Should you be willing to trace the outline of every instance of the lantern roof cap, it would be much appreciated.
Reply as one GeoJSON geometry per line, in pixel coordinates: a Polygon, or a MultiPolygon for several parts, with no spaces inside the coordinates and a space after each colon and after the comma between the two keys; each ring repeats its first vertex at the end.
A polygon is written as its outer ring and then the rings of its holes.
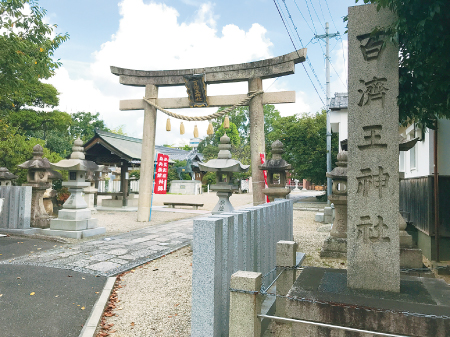
{"type": "Polygon", "coordinates": [[[13,180],[18,178],[19,177],[15,175],[10,172],[9,171],[6,167],[0,167],[0,180],[13,180]]]}
{"type": "Polygon", "coordinates": [[[84,150],[82,141],[78,138],[74,143],[72,150],[73,151],[69,159],[64,159],[56,163],[51,163],[51,167],[54,169],[58,169],[76,171],[97,171],[99,168],[95,162],[91,161],[85,160],[84,150]]]}
{"type": "Polygon", "coordinates": [[[218,159],[213,159],[208,161],[207,163],[199,162],[198,165],[202,171],[206,171],[215,172],[219,171],[224,172],[245,172],[249,169],[250,165],[244,165],[239,161],[231,158],[231,154],[230,149],[231,148],[230,139],[225,133],[220,139],[218,159]]]}
{"type": "Polygon", "coordinates": [[[327,177],[333,179],[337,179],[335,178],[346,180],[347,178],[347,167],[348,155],[348,151],[342,151],[338,153],[337,158],[336,166],[331,172],[327,172],[326,175],[327,177]]]}
{"type": "Polygon", "coordinates": [[[42,158],[43,154],[43,147],[39,144],[38,144],[33,147],[33,158],[17,166],[20,168],[27,169],[33,169],[43,171],[47,170],[51,168],[51,164],[47,158],[42,158]]]}

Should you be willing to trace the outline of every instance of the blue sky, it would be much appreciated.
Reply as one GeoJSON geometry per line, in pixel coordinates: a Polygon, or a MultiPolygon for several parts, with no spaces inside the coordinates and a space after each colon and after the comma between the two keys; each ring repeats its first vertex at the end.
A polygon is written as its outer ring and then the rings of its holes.
{"type": "MultiPolygon", "coordinates": [[[[331,93],[346,91],[347,37],[342,19],[347,13],[347,7],[355,5],[354,0],[262,0],[220,1],[176,0],[158,1],[136,0],[79,0],[75,2],[66,0],[40,0],[38,4],[47,10],[46,22],[58,24],[57,33],[70,33],[70,39],[56,51],[55,56],[64,64],[50,81],[61,92],[59,109],[70,113],[80,111],[100,112],[108,127],[115,128],[121,125],[129,136],[142,137],[143,111],[118,111],[119,99],[138,99],[144,95],[144,88],[125,87],[119,84],[118,78],[109,72],[110,65],[134,69],[152,70],[175,69],[232,64],[253,61],[294,52],[294,47],[277,10],[278,5],[296,47],[307,46],[311,66],[307,63],[303,63],[311,78],[311,82],[301,64],[296,65],[296,74],[273,80],[264,81],[264,89],[268,91],[296,90],[296,103],[276,105],[283,116],[306,112],[310,113],[320,110],[325,100],[325,61],[324,57],[325,43],[313,38],[315,33],[324,34],[325,21],[330,23],[330,33],[340,31],[341,39],[331,39],[331,93]]],[[[158,112],[156,144],[175,144],[187,141],[191,137],[194,125],[186,124],[186,133],[183,137],[178,134],[178,121],[172,121],[172,132],[165,132],[166,116],[158,112]]],[[[246,93],[247,83],[235,84],[208,86],[208,94],[213,95],[246,93]]],[[[174,97],[187,96],[184,87],[160,89],[159,96],[164,97],[174,97]]],[[[209,114],[216,109],[177,110],[177,113],[196,115],[209,114]]],[[[206,136],[206,125],[199,124],[200,137],[206,136]]]]}

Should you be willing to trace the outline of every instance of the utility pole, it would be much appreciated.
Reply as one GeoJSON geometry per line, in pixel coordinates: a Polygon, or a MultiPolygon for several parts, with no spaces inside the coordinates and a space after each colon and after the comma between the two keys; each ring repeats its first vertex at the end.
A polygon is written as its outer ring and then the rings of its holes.
{"type": "MultiPolygon", "coordinates": [[[[325,33],[324,35],[315,35],[315,39],[325,39],[326,43],[326,110],[327,114],[326,137],[327,161],[327,172],[331,172],[331,136],[330,111],[330,101],[331,97],[330,90],[330,66],[329,43],[329,39],[339,36],[340,32],[329,34],[329,24],[330,23],[326,22],[325,33]]],[[[332,192],[332,183],[331,178],[327,178],[327,196],[330,196],[332,192]]],[[[328,199],[328,205],[330,202],[328,199]]]]}

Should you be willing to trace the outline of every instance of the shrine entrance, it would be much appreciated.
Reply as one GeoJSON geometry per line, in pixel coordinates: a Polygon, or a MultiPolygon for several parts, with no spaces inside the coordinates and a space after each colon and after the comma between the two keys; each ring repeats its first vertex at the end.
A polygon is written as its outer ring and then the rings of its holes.
{"type": "MultiPolygon", "coordinates": [[[[157,109],[170,114],[166,109],[190,108],[197,107],[249,106],[250,126],[251,159],[253,188],[253,204],[258,205],[265,202],[263,172],[257,169],[261,162],[260,154],[265,152],[264,123],[263,104],[295,103],[295,91],[271,92],[263,93],[262,79],[275,78],[295,73],[295,64],[304,62],[306,57],[306,49],[301,49],[278,57],[254,62],[223,66],[191,69],[155,71],[145,71],[120,68],[111,66],[111,71],[114,75],[118,75],[120,83],[124,85],[145,87],[145,97],[141,99],[125,100],[120,101],[120,110],[144,110],[139,202],[137,221],[148,221],[150,213],[154,168],[156,121],[157,109]],[[248,81],[248,93],[235,95],[207,96],[206,89],[208,84],[215,84],[248,81]],[[185,84],[190,97],[168,98],[158,98],[158,87],[169,86],[180,86],[185,84]]],[[[217,113],[209,116],[191,117],[178,115],[171,113],[172,117],[187,120],[205,120],[219,117],[217,113]]]]}

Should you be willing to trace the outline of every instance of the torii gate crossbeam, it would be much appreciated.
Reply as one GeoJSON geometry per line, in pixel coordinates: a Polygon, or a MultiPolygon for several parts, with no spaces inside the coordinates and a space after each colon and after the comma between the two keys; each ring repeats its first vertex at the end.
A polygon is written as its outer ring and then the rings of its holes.
{"type": "MultiPolygon", "coordinates": [[[[306,49],[301,49],[294,52],[277,57],[253,62],[222,66],[191,69],[152,71],[132,70],[111,66],[111,72],[119,77],[120,84],[145,87],[145,97],[164,109],[190,108],[188,97],[174,98],[158,98],[158,86],[174,86],[185,85],[184,75],[204,74],[205,83],[210,84],[248,81],[249,92],[253,92],[263,90],[262,79],[275,78],[295,73],[295,64],[306,61],[306,49]]],[[[120,101],[120,110],[144,110],[144,120],[142,146],[140,185],[138,209],[138,221],[148,221],[150,212],[151,196],[153,180],[156,122],[156,108],[147,103],[142,99],[120,101]]],[[[265,153],[264,123],[263,104],[295,103],[295,92],[291,91],[266,93],[256,96],[248,103],[250,114],[250,136],[253,191],[253,205],[264,203],[264,185],[263,172],[257,169],[260,164],[260,153],[265,153]]],[[[208,107],[232,106],[242,101],[248,95],[207,96],[208,107]]]]}

